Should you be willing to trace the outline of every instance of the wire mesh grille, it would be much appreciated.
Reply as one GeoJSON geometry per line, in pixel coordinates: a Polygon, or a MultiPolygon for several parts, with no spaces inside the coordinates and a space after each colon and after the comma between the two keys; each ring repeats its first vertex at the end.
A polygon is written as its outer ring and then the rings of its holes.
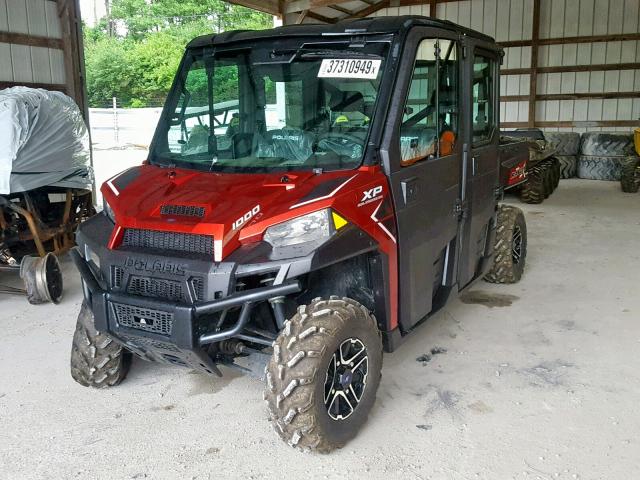
{"type": "Polygon", "coordinates": [[[214,244],[212,236],[196,234],[173,232],[168,232],[140,229],[125,229],[122,245],[125,246],[149,248],[213,255],[214,249],[214,244]]]}
{"type": "Polygon", "coordinates": [[[112,287],[116,288],[120,288],[122,285],[123,273],[123,269],[117,266],[112,266],[111,271],[111,283],[112,287]]]}
{"type": "Polygon", "coordinates": [[[169,215],[190,216],[203,218],[205,211],[204,207],[197,206],[175,205],[163,205],[161,208],[161,215],[169,215]]]}
{"type": "Polygon", "coordinates": [[[130,278],[127,288],[127,293],[134,295],[166,299],[172,301],[178,301],[189,300],[183,294],[182,284],[179,282],[165,279],[153,278],[135,276],[130,278]]]}
{"type": "Polygon", "coordinates": [[[173,319],[173,314],[167,312],[116,303],[112,303],[118,323],[123,326],[147,331],[164,335],[171,335],[173,319]]]}

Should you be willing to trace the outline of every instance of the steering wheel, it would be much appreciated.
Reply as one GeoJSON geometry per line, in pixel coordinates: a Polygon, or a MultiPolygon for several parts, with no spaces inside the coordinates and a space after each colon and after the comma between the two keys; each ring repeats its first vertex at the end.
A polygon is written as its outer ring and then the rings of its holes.
{"type": "Polygon", "coordinates": [[[351,158],[360,158],[362,155],[364,147],[364,140],[352,134],[341,132],[326,132],[318,136],[313,148],[317,152],[331,152],[343,157],[345,156],[351,158]]]}

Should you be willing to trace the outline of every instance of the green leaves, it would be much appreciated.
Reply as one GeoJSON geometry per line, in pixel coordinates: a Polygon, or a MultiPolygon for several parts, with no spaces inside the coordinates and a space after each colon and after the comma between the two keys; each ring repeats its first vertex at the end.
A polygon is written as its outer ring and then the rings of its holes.
{"type": "Polygon", "coordinates": [[[110,15],[104,18],[94,27],[84,27],[85,57],[89,104],[94,107],[110,106],[113,95],[117,97],[119,105],[132,107],[158,105],[162,104],[170,87],[187,43],[196,36],[236,29],[259,29],[270,28],[274,22],[271,16],[219,0],[116,0],[111,0],[110,15]],[[109,36],[109,23],[114,25],[115,36],[109,36]]]}

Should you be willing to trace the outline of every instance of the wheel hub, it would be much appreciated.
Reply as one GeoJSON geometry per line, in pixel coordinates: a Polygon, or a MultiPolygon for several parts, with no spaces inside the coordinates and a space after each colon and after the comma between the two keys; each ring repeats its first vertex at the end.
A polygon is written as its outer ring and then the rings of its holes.
{"type": "Polygon", "coordinates": [[[341,385],[343,389],[347,389],[350,386],[353,379],[353,372],[349,370],[347,370],[342,374],[340,376],[340,385],[341,385]]]}
{"type": "Polygon", "coordinates": [[[333,420],[343,420],[349,417],[354,412],[361,400],[367,383],[368,367],[368,356],[364,344],[356,338],[350,338],[342,342],[331,358],[327,370],[325,380],[324,401],[327,412],[333,420]]]}

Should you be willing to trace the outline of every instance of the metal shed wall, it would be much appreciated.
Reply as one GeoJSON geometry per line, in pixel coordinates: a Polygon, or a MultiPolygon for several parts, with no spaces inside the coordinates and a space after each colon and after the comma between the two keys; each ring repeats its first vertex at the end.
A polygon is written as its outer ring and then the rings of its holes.
{"type": "MultiPolygon", "coordinates": [[[[640,0],[540,0],[539,46],[538,50],[535,123],[548,130],[568,130],[583,131],[627,129],[640,118],[640,40],[634,39],[640,31],[640,0]],[[607,36],[616,35],[621,40],[585,42],[580,37],[607,36]],[[544,39],[564,39],[563,43],[544,45],[544,39]],[[552,71],[572,67],[577,71],[552,71]],[[630,34],[631,40],[626,40],[624,34],[630,34]]],[[[530,73],[532,49],[531,45],[518,45],[531,40],[533,35],[534,0],[468,0],[455,2],[437,3],[435,16],[487,33],[506,46],[503,68],[506,74],[501,77],[501,117],[504,124],[511,127],[526,126],[529,118],[530,73]]],[[[430,6],[425,4],[380,9],[371,16],[412,14],[430,15],[430,6]]]]}
{"type": "Polygon", "coordinates": [[[76,0],[0,0],[0,89],[20,85],[61,91],[71,96],[85,113],[84,67],[81,30],[79,18],[79,8],[76,0]]]}

